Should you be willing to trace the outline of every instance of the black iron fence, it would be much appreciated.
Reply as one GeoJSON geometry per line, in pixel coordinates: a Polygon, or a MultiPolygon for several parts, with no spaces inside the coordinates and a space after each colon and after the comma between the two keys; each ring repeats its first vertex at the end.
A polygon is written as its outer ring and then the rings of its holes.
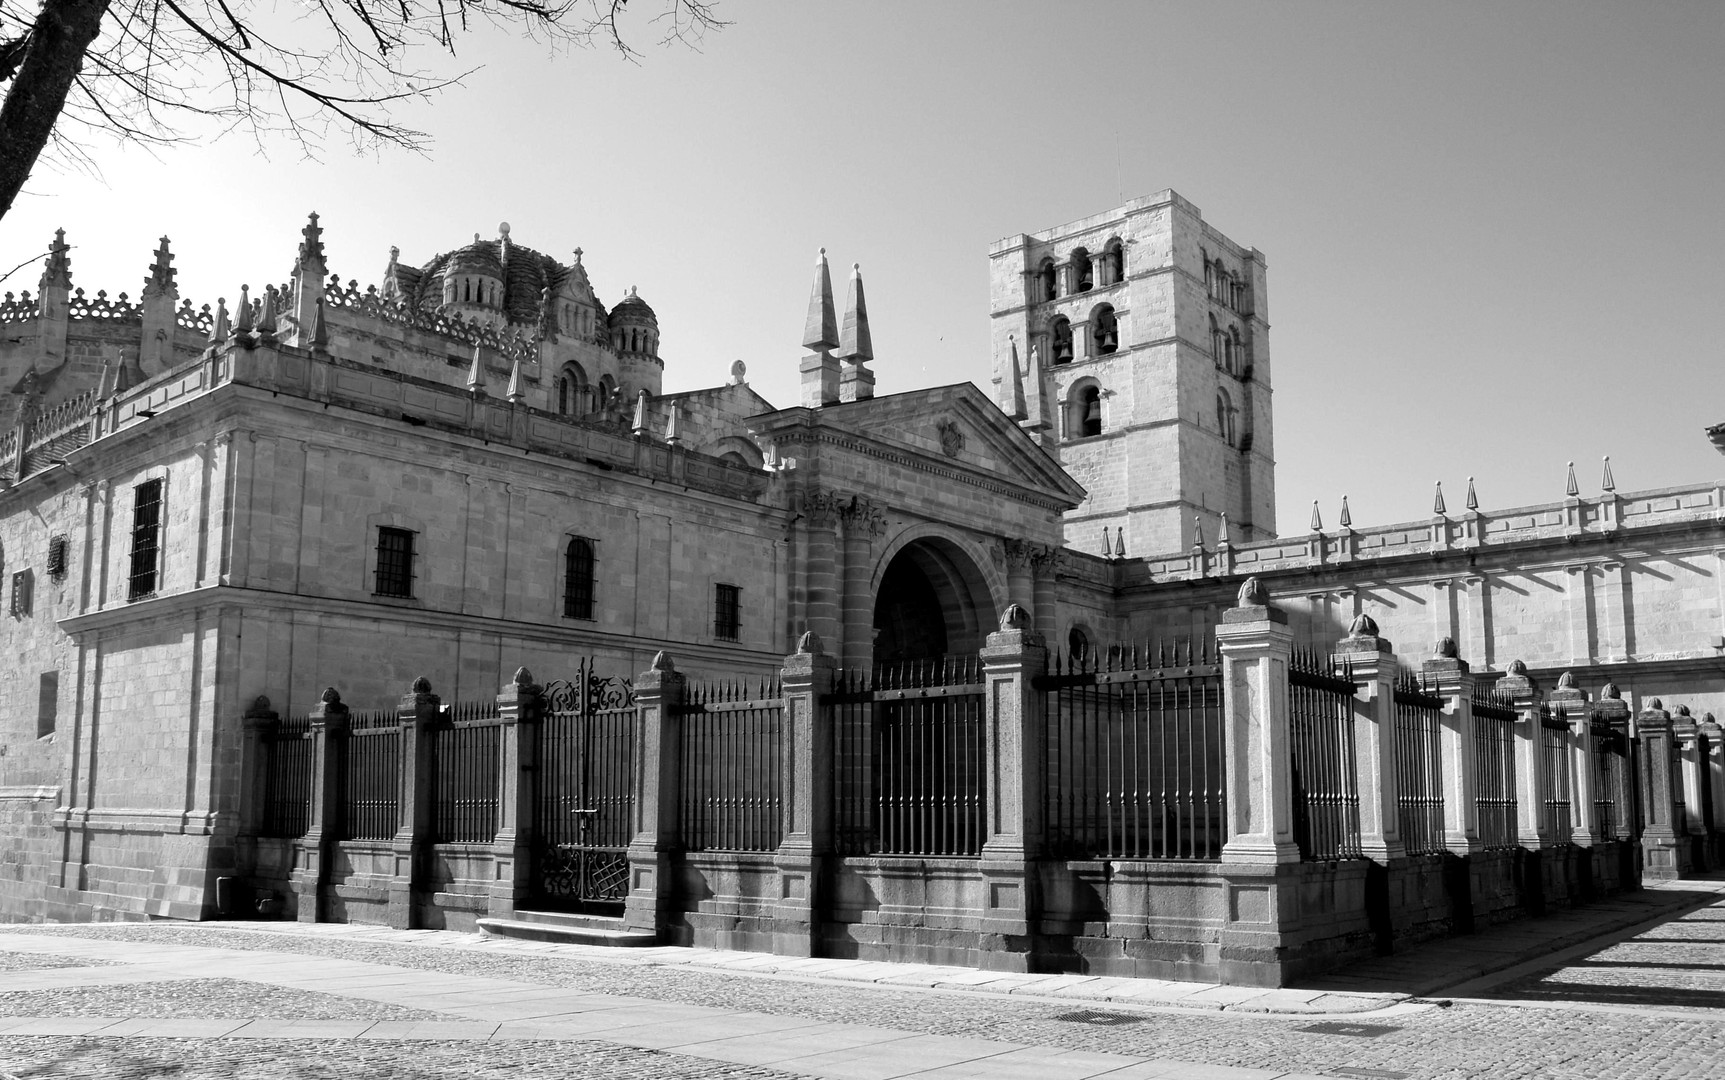
{"type": "Polygon", "coordinates": [[[1594,811],[1592,835],[1596,842],[1606,842],[1615,839],[1622,821],[1617,802],[1617,791],[1627,763],[1627,734],[1595,719],[1589,719],[1588,729],[1591,751],[1586,757],[1592,771],[1590,776],[1594,811]]]}
{"type": "Polygon", "coordinates": [[[304,835],[309,828],[312,785],[313,741],[308,716],[285,718],[260,733],[262,808],[259,835],[265,837],[296,838],[304,835]]]}
{"type": "Polygon", "coordinates": [[[1338,672],[1326,656],[1302,650],[1294,653],[1289,666],[1289,700],[1290,756],[1295,836],[1304,860],[1361,858],[1360,827],[1353,706],[1355,687],[1351,671],[1345,667],[1338,672]]]}
{"type": "Polygon", "coordinates": [[[388,840],[395,836],[400,826],[399,799],[402,777],[402,729],[394,713],[353,714],[345,748],[345,769],[342,804],[342,826],[336,835],[341,839],[360,840],[388,840]]]}
{"type": "Polygon", "coordinates": [[[883,665],[870,672],[838,672],[834,690],[822,702],[831,708],[835,732],[834,828],[836,850],[843,855],[977,856],[984,838],[985,786],[984,686],[978,657],[954,657],[897,665],[883,665]]]}
{"type": "Polygon", "coordinates": [[[685,850],[774,851],[782,840],[782,767],[784,704],[778,682],[763,680],[751,693],[742,682],[687,687],[682,705],[682,786],[680,831],[685,850]]]}
{"type": "Polygon", "coordinates": [[[585,661],[572,680],[545,685],[546,712],[537,726],[533,783],[534,890],[541,905],[574,907],[618,905],[628,892],[627,849],[635,830],[638,713],[629,679],[598,676],[585,661]]]}
{"type": "Polygon", "coordinates": [[[1211,645],[1194,650],[1190,641],[1175,647],[1090,650],[1071,658],[1055,655],[1049,673],[1036,679],[1033,687],[1041,692],[1046,724],[1045,811],[1049,852],[1059,857],[1137,859],[1219,859],[1225,839],[1224,720],[1220,667],[1211,645]]]}
{"type": "Polygon", "coordinates": [[[433,841],[437,843],[489,843],[494,839],[499,827],[499,791],[501,779],[502,724],[494,702],[477,702],[444,707],[440,721],[428,731],[433,777],[433,841]]]}
{"type": "Polygon", "coordinates": [[[1542,772],[1545,789],[1545,810],[1553,841],[1557,843],[1571,842],[1573,831],[1570,736],[1570,726],[1563,714],[1543,704],[1539,708],[1537,738],[1537,761],[1542,772]]]}
{"type": "Polygon", "coordinates": [[[1518,846],[1517,791],[1514,740],[1518,715],[1512,699],[1494,691],[1476,690],[1472,703],[1474,729],[1477,832],[1483,848],[1487,850],[1512,848],[1518,846]]]}
{"type": "Polygon", "coordinates": [[[1398,679],[1393,691],[1398,820],[1405,851],[1410,856],[1439,854],[1445,851],[1444,838],[1443,767],[1441,745],[1443,699],[1422,687],[1409,672],[1398,679]]]}

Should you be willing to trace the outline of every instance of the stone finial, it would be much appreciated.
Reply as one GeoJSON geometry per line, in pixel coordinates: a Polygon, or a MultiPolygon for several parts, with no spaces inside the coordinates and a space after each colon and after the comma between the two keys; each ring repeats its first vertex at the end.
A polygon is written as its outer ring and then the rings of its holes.
{"type": "Polygon", "coordinates": [[[258,695],[245,713],[245,717],[254,717],[259,718],[273,716],[272,704],[270,699],[264,695],[258,695]]]}
{"type": "Polygon", "coordinates": [[[1229,527],[1228,516],[1226,512],[1221,512],[1220,517],[1217,539],[1217,547],[1231,546],[1231,539],[1229,527]]]}
{"type": "Polygon", "coordinates": [[[650,670],[666,672],[675,670],[674,662],[667,651],[657,651],[654,656],[650,665],[650,670]]]}
{"type": "Polygon", "coordinates": [[[1442,490],[1442,483],[1440,479],[1436,484],[1433,511],[1435,516],[1445,516],[1447,512],[1446,506],[1442,490]]]}
{"type": "Polygon", "coordinates": [[[670,404],[666,426],[665,441],[669,446],[681,446],[683,441],[680,429],[680,419],[681,409],[678,402],[674,401],[670,404]]]}
{"type": "Polygon", "coordinates": [[[731,385],[746,385],[746,375],[747,367],[743,360],[739,359],[732,362],[730,370],[731,385]]]}
{"type": "Polygon", "coordinates": [[[99,400],[111,399],[118,393],[121,373],[121,358],[118,350],[111,346],[104,346],[104,361],[96,395],[99,400]]]}
{"type": "Polygon", "coordinates": [[[1615,482],[1613,477],[1609,455],[1603,456],[1602,478],[1601,483],[1602,491],[1609,493],[1614,492],[1615,488],[1615,482]]]}
{"type": "Polygon", "coordinates": [[[1348,496],[1345,493],[1342,498],[1342,502],[1339,523],[1343,529],[1350,529],[1352,524],[1351,519],[1351,513],[1348,500],[1348,496]]]}
{"type": "Polygon", "coordinates": [[[1122,559],[1125,557],[1126,553],[1123,536],[1123,527],[1116,526],[1116,532],[1113,553],[1115,558],[1122,559]]]}
{"type": "Polygon", "coordinates": [[[1018,603],[1014,602],[1009,604],[1003,609],[1000,619],[999,628],[1002,632],[1030,630],[1032,624],[1029,613],[1018,603]]]}
{"type": "Polygon", "coordinates": [[[1672,708],[1673,716],[1688,718],[1692,716],[1689,706],[1682,704],[1678,704],[1672,708]]]}
{"type": "Polygon", "coordinates": [[[429,694],[433,691],[429,680],[424,676],[420,676],[415,679],[411,685],[411,692],[415,694],[429,694]]]}
{"type": "Polygon", "coordinates": [[[804,346],[817,353],[839,347],[840,341],[832,287],[824,246],[819,250],[814,281],[809,304],[804,333],[804,346]]]}
{"type": "Polygon", "coordinates": [[[319,296],[314,307],[310,338],[310,344],[313,351],[326,351],[329,343],[329,337],[325,313],[324,299],[319,296]]]}
{"type": "Polygon", "coordinates": [[[1574,470],[1574,461],[1568,462],[1568,469],[1566,483],[1566,495],[1571,498],[1579,497],[1579,489],[1574,470]]]}
{"type": "Polygon", "coordinates": [[[1254,575],[1247,578],[1238,591],[1236,601],[1236,607],[1258,607],[1267,606],[1270,602],[1268,591],[1258,576],[1254,575]]]}
{"type": "Polygon", "coordinates": [[[1659,710],[1663,708],[1662,699],[1655,697],[1648,700],[1647,705],[1647,710],[1659,710]]]}
{"type": "Polygon", "coordinates": [[[517,667],[512,680],[513,685],[519,688],[527,688],[534,685],[534,679],[531,673],[525,666],[517,667]]]}
{"type": "Polygon", "coordinates": [[[1526,677],[1528,673],[1528,669],[1524,662],[1519,659],[1515,659],[1508,664],[1506,670],[1506,675],[1517,677],[1526,677]]]}
{"type": "Polygon", "coordinates": [[[1013,421],[1027,420],[1028,414],[1023,377],[1020,367],[1018,350],[1015,336],[1009,334],[1009,361],[1010,369],[1008,397],[1005,410],[1013,421]]]}
{"type": "Polygon", "coordinates": [[[1202,551],[1204,547],[1203,524],[1201,516],[1197,514],[1193,514],[1193,542],[1192,546],[1194,551],[1202,551]]]}
{"type": "Polygon", "coordinates": [[[1466,509],[1471,512],[1477,512],[1479,505],[1475,490],[1474,477],[1468,476],[1468,486],[1465,503],[1466,509]]]}
{"type": "Polygon", "coordinates": [[[1309,526],[1312,533],[1316,534],[1322,532],[1323,528],[1320,509],[1318,500],[1314,500],[1312,507],[1312,512],[1309,526]]]}
{"type": "Polygon", "coordinates": [[[1103,525],[1101,528],[1102,536],[1101,555],[1104,559],[1111,557],[1111,546],[1107,526],[1103,525]]]}
{"type": "Polygon", "coordinates": [[[799,639],[796,652],[806,654],[820,654],[824,652],[824,644],[820,636],[812,631],[805,631],[799,639]]]}
{"type": "Polygon", "coordinates": [[[484,396],[487,392],[485,371],[482,351],[482,347],[476,344],[474,347],[472,360],[466,384],[467,390],[476,396],[484,396]]]}
{"type": "Polygon", "coordinates": [[[874,359],[862,279],[860,273],[860,264],[854,264],[847,292],[847,304],[840,333],[840,348],[838,354],[841,358],[860,365],[874,359]]]}
{"type": "MultiPolygon", "coordinates": [[[[323,231],[319,225],[319,215],[314,211],[308,215],[308,223],[302,230],[302,239],[297,250],[295,269],[298,273],[313,272],[320,278],[326,271],[324,246],[321,239],[323,231]]],[[[392,265],[396,257],[396,249],[392,249],[392,265]]]]}
{"type": "Polygon", "coordinates": [[[70,289],[71,285],[71,278],[68,255],[70,248],[64,241],[64,229],[56,229],[54,239],[48,247],[48,256],[39,283],[39,288],[46,289],[57,287],[70,289]]]}
{"type": "Polygon", "coordinates": [[[249,295],[249,286],[242,283],[233,331],[235,337],[250,335],[253,329],[255,313],[249,295]]]}
{"type": "Polygon", "coordinates": [[[1348,632],[1349,636],[1364,636],[1375,637],[1379,636],[1379,627],[1375,620],[1367,613],[1362,612],[1353,618],[1350,624],[1348,632]]]}
{"type": "Polygon", "coordinates": [[[526,398],[522,383],[521,359],[517,355],[513,361],[505,398],[512,404],[522,404],[526,398]]]}
{"type": "Polygon", "coordinates": [[[208,341],[213,345],[225,342],[231,333],[229,314],[225,304],[225,298],[219,297],[214,315],[212,319],[212,327],[208,341]]]}
{"type": "Polygon", "coordinates": [[[1453,637],[1445,636],[1438,641],[1434,654],[1435,657],[1441,659],[1455,659],[1459,657],[1459,650],[1456,642],[1453,637]]]}
{"type": "Polygon", "coordinates": [[[256,328],[261,338],[272,339],[278,330],[279,300],[277,290],[273,285],[268,285],[266,289],[257,321],[256,328]]]}
{"type": "Polygon", "coordinates": [[[174,258],[169,249],[169,238],[162,235],[147,276],[142,294],[143,298],[153,298],[162,296],[177,297],[176,272],[171,265],[174,258]]]}
{"type": "Polygon", "coordinates": [[[1577,689],[1576,680],[1572,672],[1566,671],[1560,675],[1556,685],[1556,689],[1561,690],[1573,690],[1577,689]]]}
{"type": "Polygon", "coordinates": [[[327,687],[320,697],[321,702],[326,705],[333,705],[341,703],[341,696],[337,690],[332,687],[327,687]]]}
{"type": "Polygon", "coordinates": [[[1621,700],[1621,693],[1619,687],[1613,682],[1609,681],[1601,687],[1598,696],[1600,700],[1621,700]]]}
{"type": "Polygon", "coordinates": [[[643,389],[638,392],[633,420],[631,427],[632,433],[638,437],[643,437],[648,434],[647,413],[648,392],[643,389]]]}

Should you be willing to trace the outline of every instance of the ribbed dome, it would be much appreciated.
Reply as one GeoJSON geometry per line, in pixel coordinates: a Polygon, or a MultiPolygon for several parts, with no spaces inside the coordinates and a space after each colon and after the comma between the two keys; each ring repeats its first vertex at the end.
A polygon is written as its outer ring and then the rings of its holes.
{"type": "Polygon", "coordinates": [[[628,295],[618,302],[611,312],[608,320],[610,325],[617,325],[624,322],[651,324],[656,327],[656,316],[651,307],[639,297],[632,285],[628,295]]]}
{"type": "Polygon", "coordinates": [[[499,246],[496,241],[477,241],[450,254],[445,272],[483,274],[500,279],[504,276],[498,250],[499,246]]]}

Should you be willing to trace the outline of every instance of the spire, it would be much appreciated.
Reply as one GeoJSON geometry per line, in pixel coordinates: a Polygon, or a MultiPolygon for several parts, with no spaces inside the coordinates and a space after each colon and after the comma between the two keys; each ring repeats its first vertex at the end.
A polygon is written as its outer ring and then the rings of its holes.
{"type": "Polygon", "coordinates": [[[1193,549],[1197,551],[1202,551],[1204,546],[1203,536],[1202,519],[1198,514],[1193,514],[1193,549]]]}
{"type": "Polygon", "coordinates": [[[310,338],[310,346],[313,351],[326,352],[329,340],[325,316],[324,299],[318,296],[313,314],[310,338]]]}
{"type": "Polygon", "coordinates": [[[643,389],[638,392],[632,426],[632,433],[639,437],[646,436],[648,432],[647,421],[647,412],[648,392],[643,389]]]}
{"type": "Polygon", "coordinates": [[[1111,545],[1107,526],[1103,525],[1101,529],[1102,533],[1102,540],[1101,553],[1103,558],[1109,558],[1111,554],[1111,545]]]}
{"type": "Polygon", "coordinates": [[[1125,556],[1125,547],[1123,537],[1123,527],[1117,527],[1116,532],[1114,550],[1115,557],[1123,559],[1125,556]]]}
{"type": "MultiPolygon", "coordinates": [[[[322,230],[319,224],[319,215],[314,211],[309,214],[307,224],[302,230],[302,239],[297,252],[295,267],[296,275],[311,272],[321,281],[326,271],[324,247],[321,239],[322,230]]],[[[395,256],[392,248],[392,265],[395,256]]]]}
{"type": "Polygon", "coordinates": [[[1312,511],[1310,523],[1310,528],[1313,533],[1321,533],[1323,528],[1318,500],[1314,500],[1312,507],[1312,511]]]}
{"type": "Polygon", "coordinates": [[[832,289],[825,248],[819,249],[814,281],[809,304],[804,334],[804,347],[817,352],[835,348],[840,344],[832,289]]]}
{"type": "Polygon", "coordinates": [[[518,354],[513,361],[505,398],[512,404],[522,404],[526,398],[522,385],[522,379],[521,360],[518,354]]]}
{"type": "Polygon", "coordinates": [[[176,272],[171,265],[174,258],[170,251],[170,242],[168,236],[162,236],[144,285],[142,295],[145,299],[161,296],[177,298],[176,272]]]}
{"type": "Polygon", "coordinates": [[[230,335],[230,321],[224,298],[219,297],[215,313],[212,319],[212,327],[209,339],[210,345],[218,345],[225,341],[230,335]]]}
{"type": "Polygon", "coordinates": [[[64,229],[56,229],[55,238],[49,246],[47,259],[39,283],[41,290],[53,287],[71,288],[71,280],[68,252],[70,248],[64,241],[64,229]]]}
{"type": "Polygon", "coordinates": [[[482,347],[476,344],[474,348],[472,361],[466,384],[467,389],[476,396],[482,396],[486,394],[487,390],[482,351],[482,347]]]}
{"type": "Polygon", "coordinates": [[[254,314],[249,296],[249,285],[242,284],[238,306],[237,317],[233,330],[235,336],[249,335],[253,328],[254,314]]]}
{"type": "Polygon", "coordinates": [[[277,291],[272,284],[266,287],[256,327],[260,337],[267,340],[273,339],[278,327],[278,302],[277,291]]]}
{"type": "Polygon", "coordinates": [[[1351,514],[1348,500],[1348,496],[1344,494],[1342,498],[1342,503],[1339,523],[1342,528],[1347,529],[1351,529],[1351,514]]]}
{"type": "Polygon", "coordinates": [[[1012,419],[1021,421],[1027,418],[1027,412],[1023,378],[1020,369],[1018,352],[1015,337],[1009,334],[1010,394],[1007,412],[1012,419]]]}
{"type": "Polygon", "coordinates": [[[1601,484],[1603,491],[1609,493],[1615,491],[1615,483],[1611,468],[1609,454],[1603,457],[1603,468],[1601,484]]]}
{"type": "Polygon", "coordinates": [[[1434,500],[1433,511],[1434,515],[1439,516],[1443,516],[1447,513],[1445,502],[1442,491],[1441,480],[1436,482],[1436,491],[1434,500]]]}
{"type": "Polygon", "coordinates": [[[665,441],[669,446],[679,446],[683,443],[680,429],[680,415],[681,409],[677,403],[673,401],[669,410],[669,415],[667,419],[665,441]]]}
{"type": "Polygon", "coordinates": [[[1219,529],[1217,539],[1217,547],[1231,546],[1231,540],[1227,512],[1223,512],[1220,516],[1219,529]]]}
{"type": "Polygon", "coordinates": [[[1574,470],[1574,461],[1568,462],[1568,470],[1566,482],[1566,496],[1574,498],[1579,496],[1579,489],[1574,470]]]}
{"type": "Polygon", "coordinates": [[[854,264],[847,293],[847,304],[841,330],[839,357],[860,365],[874,358],[859,263],[854,264]]]}
{"type": "Polygon", "coordinates": [[[1465,505],[1467,510],[1471,512],[1478,512],[1478,502],[1475,490],[1473,477],[1469,476],[1465,505]]]}

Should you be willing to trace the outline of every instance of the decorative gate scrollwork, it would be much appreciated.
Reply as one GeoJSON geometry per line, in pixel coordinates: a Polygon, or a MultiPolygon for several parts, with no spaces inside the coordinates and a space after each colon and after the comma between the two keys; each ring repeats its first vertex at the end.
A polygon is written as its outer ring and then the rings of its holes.
{"type": "Polygon", "coordinates": [[[619,908],[628,893],[628,847],[634,824],[634,776],[636,713],[632,683],[624,677],[596,675],[585,660],[573,680],[548,682],[544,690],[546,711],[538,727],[535,779],[534,878],[535,905],[547,909],[603,911],[619,908]]]}

